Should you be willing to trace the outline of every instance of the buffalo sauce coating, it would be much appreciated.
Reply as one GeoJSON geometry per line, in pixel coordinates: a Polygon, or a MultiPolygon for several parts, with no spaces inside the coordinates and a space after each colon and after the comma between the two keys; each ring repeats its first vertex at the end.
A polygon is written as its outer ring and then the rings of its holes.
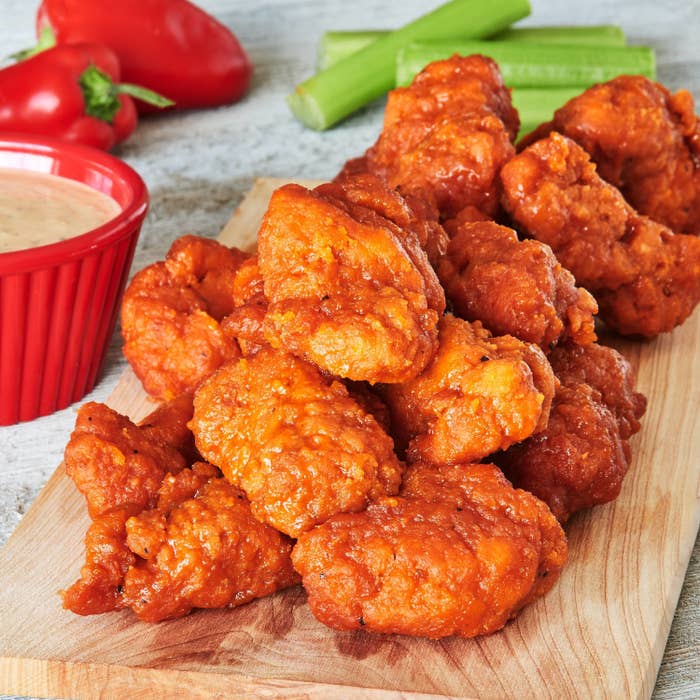
{"type": "Polygon", "coordinates": [[[362,513],[338,515],[300,537],[291,557],[301,575],[313,614],[328,626],[342,630],[362,629],[373,632],[405,634],[437,638],[453,635],[471,637],[497,631],[525,605],[544,594],[554,584],[566,560],[566,536],[546,506],[529,493],[513,489],[495,466],[478,464],[432,467],[420,464],[410,467],[401,496],[381,498],[362,513]]]}
{"type": "Polygon", "coordinates": [[[255,355],[224,366],[200,387],[195,396],[195,411],[191,425],[198,449],[207,460],[218,466],[232,483],[241,487],[250,500],[255,516],[293,538],[336,513],[363,510],[371,499],[398,492],[403,466],[393,452],[393,443],[374,418],[354,400],[343,383],[326,377],[313,365],[284,352],[265,347],[255,355]]]}
{"type": "Polygon", "coordinates": [[[166,478],[161,488],[158,506],[129,519],[126,524],[126,544],[138,557],[126,573],[123,586],[123,601],[143,620],[153,622],[185,615],[193,608],[216,608],[237,606],[297,583],[298,576],[290,564],[291,540],[253,517],[250,506],[243,492],[218,475],[218,470],[207,464],[197,464],[191,469],[166,478]]]}
{"type": "Polygon", "coordinates": [[[536,345],[524,343],[510,336],[493,337],[478,322],[471,324],[448,314],[440,320],[438,350],[430,365],[416,378],[400,384],[382,386],[382,394],[391,412],[396,438],[400,448],[406,448],[409,461],[427,461],[435,464],[474,461],[526,438],[545,427],[554,390],[554,376],[545,356],[536,345]]]}

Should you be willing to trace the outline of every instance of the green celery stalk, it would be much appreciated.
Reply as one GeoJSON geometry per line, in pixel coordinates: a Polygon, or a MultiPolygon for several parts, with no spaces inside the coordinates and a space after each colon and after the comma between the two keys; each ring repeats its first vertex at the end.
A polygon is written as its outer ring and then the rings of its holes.
{"type": "Polygon", "coordinates": [[[490,40],[499,41],[522,41],[533,43],[562,44],[566,45],[622,47],[626,46],[626,37],[623,30],[618,25],[591,25],[589,26],[557,26],[535,27],[520,27],[510,28],[489,37],[490,40]]]}
{"type": "MultiPolygon", "coordinates": [[[[586,46],[615,46],[622,47],[626,45],[626,38],[622,28],[614,25],[593,25],[591,26],[562,26],[515,28],[507,29],[488,38],[492,40],[515,41],[527,41],[533,43],[547,43],[586,46]]],[[[372,43],[377,39],[386,35],[387,29],[386,30],[328,31],[321,36],[318,48],[318,69],[323,70],[372,43]]],[[[466,39],[466,36],[458,36],[455,32],[454,39],[466,39]]]]}
{"type": "Polygon", "coordinates": [[[593,84],[606,81],[622,74],[640,74],[652,79],[656,78],[655,57],[652,49],[645,47],[600,47],[533,44],[525,42],[431,41],[413,43],[400,50],[397,56],[397,85],[406,85],[429,63],[455,55],[485,54],[498,62],[505,84],[511,87],[534,87],[541,88],[574,86],[587,87],[593,84]]]}
{"type": "Polygon", "coordinates": [[[397,50],[411,42],[427,38],[445,39],[456,32],[476,38],[486,37],[507,27],[530,12],[529,0],[501,0],[485,7],[482,0],[451,0],[430,13],[380,38],[362,49],[296,86],[295,91],[287,97],[288,104],[294,115],[305,125],[317,130],[328,128],[393,87],[395,82],[397,50]]]}
{"type": "Polygon", "coordinates": [[[582,91],[581,87],[559,87],[557,88],[514,88],[511,95],[513,103],[519,114],[521,125],[519,137],[528,133],[541,124],[551,120],[555,111],[571,99],[579,95],[582,91]]]}

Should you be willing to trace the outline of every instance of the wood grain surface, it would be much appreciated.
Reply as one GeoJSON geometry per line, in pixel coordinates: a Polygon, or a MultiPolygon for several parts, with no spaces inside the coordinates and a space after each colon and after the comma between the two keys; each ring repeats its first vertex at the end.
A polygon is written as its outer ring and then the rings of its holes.
{"type": "MultiPolygon", "coordinates": [[[[297,587],[234,610],[197,612],[185,618],[152,625],[140,622],[128,611],[84,618],[62,610],[57,591],[73,582],[83,561],[82,540],[88,521],[83,500],[59,466],[0,554],[0,692],[82,698],[126,696],[136,698],[252,696],[306,698],[334,697],[392,699],[442,696],[492,698],[647,698],[651,693],[687,564],[700,521],[700,411],[700,317],[697,313],[683,327],[652,342],[617,344],[638,370],[638,388],[651,399],[641,432],[633,440],[634,461],[618,501],[575,516],[567,527],[571,559],[556,587],[501,632],[478,640],[447,639],[439,641],[332,631],[319,624],[309,611],[302,588],[297,587]]],[[[251,246],[270,193],[280,180],[259,181],[221,234],[226,243],[251,246]]],[[[133,374],[125,372],[108,402],[137,420],[153,408],[133,374]]]]}

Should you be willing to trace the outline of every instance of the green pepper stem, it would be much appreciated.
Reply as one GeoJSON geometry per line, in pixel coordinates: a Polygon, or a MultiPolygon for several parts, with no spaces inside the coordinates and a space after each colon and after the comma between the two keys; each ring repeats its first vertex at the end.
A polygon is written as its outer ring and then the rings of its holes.
{"type": "Polygon", "coordinates": [[[81,74],[79,81],[84,97],[86,114],[111,124],[121,106],[118,98],[118,94],[128,94],[148,103],[160,107],[172,106],[174,102],[165,97],[145,88],[127,83],[121,84],[115,83],[110,76],[92,64],[81,74]]]}
{"type": "Polygon", "coordinates": [[[56,46],[56,39],[55,34],[50,26],[46,25],[41,31],[36,45],[33,47],[21,50],[8,56],[8,59],[18,62],[22,61],[53,47],[56,46]]]}

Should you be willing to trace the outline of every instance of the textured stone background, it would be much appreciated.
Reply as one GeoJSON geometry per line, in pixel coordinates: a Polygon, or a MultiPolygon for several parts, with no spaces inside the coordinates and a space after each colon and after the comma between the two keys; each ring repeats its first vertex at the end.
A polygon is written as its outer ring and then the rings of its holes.
{"type": "MultiPolygon", "coordinates": [[[[383,100],[378,101],[333,130],[321,134],[304,129],[289,113],[283,99],[296,82],[313,73],[316,41],[324,29],[378,28],[398,26],[437,6],[436,0],[405,0],[401,3],[372,0],[323,0],[259,0],[253,3],[233,0],[200,0],[199,4],[236,32],[257,67],[251,92],[241,103],[225,108],[159,116],[143,120],[132,139],[115,152],[143,175],[151,193],[151,204],[134,261],[134,271],[163,256],[173,239],[187,232],[215,236],[258,175],[331,178],[348,157],[359,154],[376,138],[382,119],[383,100]]],[[[660,80],[672,88],[687,87],[700,101],[700,0],[532,0],[533,12],[525,24],[620,24],[631,42],[656,47],[660,80]]],[[[0,428],[0,545],[6,540],[59,462],[74,420],[73,407],[20,426],[0,428]]],[[[700,547],[696,543],[655,689],[654,698],[700,698],[700,547]]],[[[38,0],[0,0],[0,57],[34,43],[33,20],[38,0]]],[[[118,333],[114,335],[101,381],[88,399],[102,401],[109,395],[124,367],[118,333]]],[[[112,12],[119,12],[119,0],[114,1],[112,12]]]]}

